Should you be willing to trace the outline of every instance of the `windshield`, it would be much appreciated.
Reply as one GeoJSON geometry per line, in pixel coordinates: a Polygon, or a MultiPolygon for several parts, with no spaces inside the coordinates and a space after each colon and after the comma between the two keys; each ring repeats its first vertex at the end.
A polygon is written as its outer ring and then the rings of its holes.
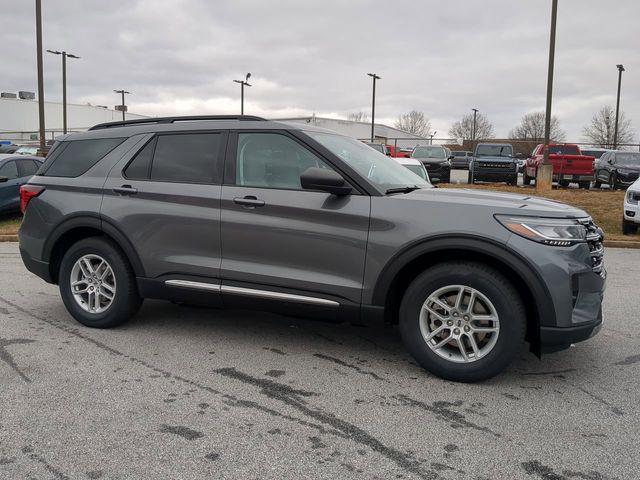
{"type": "Polygon", "coordinates": [[[422,188],[431,187],[429,183],[401,165],[397,161],[370,148],[358,140],[336,134],[307,131],[305,133],[336,155],[361,175],[366,178],[377,187],[384,191],[394,188],[409,187],[417,186],[422,188]]]}
{"type": "Polygon", "coordinates": [[[513,149],[511,145],[479,145],[476,150],[476,157],[512,157],[513,153],[513,149]]]}
{"type": "Polygon", "coordinates": [[[417,146],[413,151],[411,157],[414,158],[422,158],[445,159],[446,157],[446,153],[443,147],[435,146],[417,146]]]}
{"type": "Polygon", "coordinates": [[[627,153],[616,153],[616,163],[620,165],[636,166],[640,166],[640,153],[634,153],[631,152],[627,153]]]}
{"type": "Polygon", "coordinates": [[[382,144],[376,144],[368,143],[367,145],[379,152],[382,153],[384,153],[384,149],[382,144]]]}
{"type": "Polygon", "coordinates": [[[426,170],[420,165],[402,165],[406,168],[422,178],[422,179],[427,180],[428,180],[426,170]]]}
{"type": "Polygon", "coordinates": [[[549,147],[549,154],[572,155],[580,155],[580,151],[578,147],[574,145],[553,145],[549,147]]]}

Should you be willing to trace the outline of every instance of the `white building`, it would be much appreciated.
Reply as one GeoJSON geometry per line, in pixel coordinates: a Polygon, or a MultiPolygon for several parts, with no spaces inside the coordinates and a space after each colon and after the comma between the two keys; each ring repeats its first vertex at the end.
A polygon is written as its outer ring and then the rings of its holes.
{"type": "MultiPolygon", "coordinates": [[[[17,143],[38,141],[39,120],[38,115],[38,100],[27,100],[16,98],[0,98],[0,140],[12,140],[17,143]]],[[[86,130],[92,126],[101,123],[122,120],[122,113],[105,106],[74,104],[67,103],[67,123],[69,132],[86,130]]],[[[45,101],[45,127],[47,141],[63,133],[63,122],[62,103],[45,101]]],[[[146,118],[141,115],[126,113],[126,119],[146,118]]]]}
{"type": "MultiPolygon", "coordinates": [[[[370,140],[371,136],[371,123],[319,117],[314,115],[305,117],[281,118],[276,120],[291,123],[304,123],[331,130],[341,134],[361,140],[370,140]]],[[[376,142],[395,146],[397,141],[397,147],[413,147],[420,144],[425,145],[430,143],[430,139],[418,136],[390,126],[376,123],[374,130],[374,137],[376,142]]]]}

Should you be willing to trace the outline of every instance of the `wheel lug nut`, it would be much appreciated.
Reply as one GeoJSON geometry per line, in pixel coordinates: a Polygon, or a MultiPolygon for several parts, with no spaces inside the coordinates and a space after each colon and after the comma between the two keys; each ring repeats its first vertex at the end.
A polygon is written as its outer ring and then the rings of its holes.
{"type": "Polygon", "coordinates": [[[470,327],[469,326],[465,326],[464,329],[465,332],[469,332],[470,331],[470,327]]]}
{"type": "Polygon", "coordinates": [[[458,316],[458,313],[457,312],[453,312],[453,316],[456,317],[458,316]]]}
{"type": "Polygon", "coordinates": [[[447,321],[447,325],[450,326],[454,325],[453,324],[453,322],[454,321],[451,320],[447,321]]]}
{"type": "Polygon", "coordinates": [[[455,328],[454,330],[454,334],[458,335],[459,333],[460,335],[460,330],[459,328],[455,328]]]}

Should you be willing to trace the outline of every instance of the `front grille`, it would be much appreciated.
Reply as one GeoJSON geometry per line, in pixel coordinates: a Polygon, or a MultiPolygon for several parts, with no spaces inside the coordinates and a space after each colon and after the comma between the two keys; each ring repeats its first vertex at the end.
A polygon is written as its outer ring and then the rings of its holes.
{"type": "Polygon", "coordinates": [[[508,169],[510,170],[514,169],[515,164],[511,163],[493,162],[478,162],[478,168],[494,168],[503,169],[507,170],[508,169]]]}
{"type": "Polygon", "coordinates": [[[593,271],[604,278],[606,274],[604,267],[604,249],[603,245],[604,235],[602,230],[595,224],[591,218],[579,219],[581,225],[584,225],[587,231],[587,242],[590,253],[593,271]]]}

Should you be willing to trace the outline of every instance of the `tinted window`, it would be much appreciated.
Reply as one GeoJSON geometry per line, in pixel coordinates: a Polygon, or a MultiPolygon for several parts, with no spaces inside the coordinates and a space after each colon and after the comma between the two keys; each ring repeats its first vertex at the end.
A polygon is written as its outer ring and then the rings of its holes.
{"type": "Polygon", "coordinates": [[[416,146],[411,156],[414,158],[423,158],[446,159],[446,152],[443,147],[433,146],[416,146]]]}
{"type": "Polygon", "coordinates": [[[18,165],[19,173],[20,177],[33,176],[37,171],[39,167],[39,164],[32,160],[18,160],[18,165]]]}
{"type": "MultiPolygon", "coordinates": [[[[240,133],[238,140],[236,171],[236,185],[288,189],[302,189],[300,183],[300,175],[310,167],[329,168],[324,162],[300,144],[284,135],[267,133],[240,133]]],[[[378,155],[364,145],[360,144],[365,149],[374,155],[378,155]]]]}
{"type": "Polygon", "coordinates": [[[576,155],[580,155],[580,151],[578,147],[574,145],[557,145],[555,146],[549,146],[549,153],[552,154],[576,155]]]}
{"type": "Polygon", "coordinates": [[[511,157],[513,154],[513,149],[511,145],[492,145],[489,144],[485,145],[479,145],[476,150],[476,156],[479,157],[487,156],[506,157],[511,157]]]}
{"type": "Polygon", "coordinates": [[[213,183],[218,176],[219,168],[218,163],[221,134],[217,133],[200,133],[192,134],[161,135],[157,137],[151,170],[151,179],[157,181],[185,182],[198,183],[213,183]]]}
{"type": "Polygon", "coordinates": [[[422,178],[422,179],[427,180],[427,175],[425,170],[423,166],[417,165],[404,165],[405,167],[414,173],[422,178]]]}
{"type": "Polygon", "coordinates": [[[617,153],[615,156],[615,163],[619,165],[623,165],[636,166],[640,165],[640,153],[626,152],[624,153],[617,153]]]}
{"type": "Polygon", "coordinates": [[[55,149],[55,154],[50,158],[51,162],[50,166],[45,170],[45,175],[49,176],[70,177],[76,177],[82,175],[117,146],[126,139],[121,138],[110,138],[106,139],[101,139],[81,140],[71,141],[55,149]]]}
{"type": "Polygon", "coordinates": [[[138,153],[125,169],[124,176],[130,179],[136,179],[143,180],[149,178],[151,162],[156,143],[155,137],[152,141],[148,142],[144,148],[138,153]]]}
{"type": "Polygon", "coordinates": [[[18,172],[17,167],[15,161],[9,161],[0,166],[0,176],[6,177],[10,180],[18,178],[18,172]]]}

